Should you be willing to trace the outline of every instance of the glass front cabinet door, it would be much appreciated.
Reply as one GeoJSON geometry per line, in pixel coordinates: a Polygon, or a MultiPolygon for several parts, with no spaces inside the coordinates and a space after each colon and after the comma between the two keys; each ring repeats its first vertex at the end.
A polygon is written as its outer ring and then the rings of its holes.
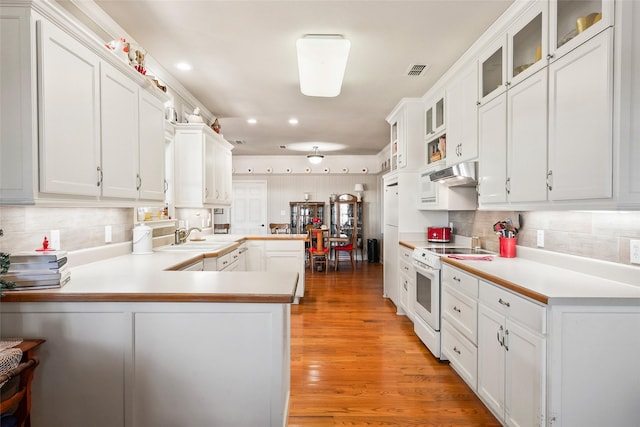
{"type": "Polygon", "coordinates": [[[313,222],[317,217],[320,225],[324,224],[324,202],[290,202],[291,222],[291,232],[295,234],[305,234],[307,225],[314,225],[313,222]]]}
{"type": "Polygon", "coordinates": [[[336,197],[335,201],[330,202],[331,221],[330,232],[332,236],[341,237],[346,237],[353,241],[353,233],[356,233],[356,236],[358,248],[362,248],[363,238],[363,215],[362,202],[357,200],[356,196],[349,194],[341,194],[336,197]]]}

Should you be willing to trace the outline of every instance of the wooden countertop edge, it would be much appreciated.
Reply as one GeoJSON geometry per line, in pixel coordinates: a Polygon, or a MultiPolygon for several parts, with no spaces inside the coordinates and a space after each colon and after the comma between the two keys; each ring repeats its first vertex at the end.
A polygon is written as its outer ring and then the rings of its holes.
{"type": "Polygon", "coordinates": [[[416,247],[412,245],[403,241],[399,241],[399,245],[403,246],[409,249],[414,250],[415,248],[416,247]]]}
{"type": "Polygon", "coordinates": [[[453,259],[445,257],[441,257],[442,262],[449,264],[494,283],[527,297],[544,304],[548,304],[549,297],[513,283],[496,276],[491,275],[476,269],[468,265],[453,259]]]}
{"type": "Polygon", "coordinates": [[[255,236],[245,237],[244,240],[276,240],[274,241],[283,240],[303,240],[303,241],[307,240],[307,236],[306,234],[302,235],[294,235],[288,236],[285,234],[281,234],[276,236],[283,236],[281,237],[273,237],[273,235],[257,236],[255,236]]]}
{"type": "Polygon", "coordinates": [[[16,291],[16,293],[6,292],[2,298],[2,303],[19,302],[130,302],[213,302],[236,303],[293,303],[294,299],[294,293],[285,295],[279,294],[200,294],[166,293],[157,294],[141,293],[122,294],[94,293],[57,294],[47,293],[31,293],[31,291],[16,291]]]}

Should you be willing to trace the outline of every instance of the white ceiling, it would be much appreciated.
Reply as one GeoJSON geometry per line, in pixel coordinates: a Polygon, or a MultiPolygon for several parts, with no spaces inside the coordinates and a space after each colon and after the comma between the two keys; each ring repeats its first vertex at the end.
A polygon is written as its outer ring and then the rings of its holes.
{"type": "Polygon", "coordinates": [[[513,0],[458,0],[370,1],[294,0],[282,1],[260,0],[247,1],[187,0],[96,0],[97,4],[108,14],[219,119],[224,137],[230,141],[242,140],[247,144],[235,146],[234,155],[301,154],[291,150],[299,143],[306,152],[315,144],[325,153],[332,151],[329,143],[345,146],[332,154],[369,155],[378,153],[389,141],[389,128],[385,118],[402,97],[421,97],[510,4],[513,0]],[[299,91],[295,42],[300,36],[311,34],[341,34],[352,42],[341,95],[335,98],[316,98],[303,96],[299,91]],[[431,69],[421,77],[408,77],[407,72],[411,64],[427,64],[431,69]],[[188,61],[194,68],[184,73],[173,66],[180,61],[188,61]],[[288,124],[289,117],[297,117],[300,123],[296,127],[288,124]],[[259,121],[251,126],[245,121],[251,117],[259,121]]]}

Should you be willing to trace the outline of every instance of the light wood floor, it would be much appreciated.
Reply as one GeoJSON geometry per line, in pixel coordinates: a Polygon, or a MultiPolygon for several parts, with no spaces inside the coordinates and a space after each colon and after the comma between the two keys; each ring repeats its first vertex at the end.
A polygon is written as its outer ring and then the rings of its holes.
{"type": "Polygon", "coordinates": [[[362,426],[500,426],[497,421],[447,363],[437,361],[413,333],[412,323],[404,316],[396,316],[394,304],[382,297],[382,265],[358,262],[355,273],[347,263],[341,263],[339,272],[314,273],[307,269],[305,296],[301,304],[292,306],[291,391],[289,427],[362,426]]]}

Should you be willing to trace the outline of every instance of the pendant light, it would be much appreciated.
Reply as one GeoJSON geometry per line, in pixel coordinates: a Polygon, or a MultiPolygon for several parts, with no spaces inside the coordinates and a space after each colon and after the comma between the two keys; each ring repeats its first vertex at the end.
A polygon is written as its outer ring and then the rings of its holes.
{"type": "Polygon", "coordinates": [[[307,155],[307,157],[310,163],[315,164],[320,164],[322,161],[324,157],[325,156],[321,154],[318,152],[318,148],[319,147],[315,146],[313,148],[313,152],[307,155]]]}

